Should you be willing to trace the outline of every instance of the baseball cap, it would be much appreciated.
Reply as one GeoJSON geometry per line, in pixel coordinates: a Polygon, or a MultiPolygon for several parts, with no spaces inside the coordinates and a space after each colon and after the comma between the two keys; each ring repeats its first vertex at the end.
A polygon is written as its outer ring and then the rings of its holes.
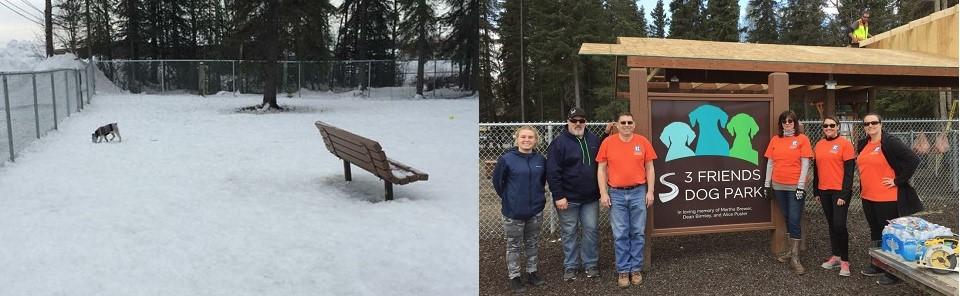
{"type": "Polygon", "coordinates": [[[571,108],[568,113],[568,119],[579,116],[582,117],[586,118],[586,114],[583,109],[582,109],[578,107],[573,107],[575,108],[571,108]]]}

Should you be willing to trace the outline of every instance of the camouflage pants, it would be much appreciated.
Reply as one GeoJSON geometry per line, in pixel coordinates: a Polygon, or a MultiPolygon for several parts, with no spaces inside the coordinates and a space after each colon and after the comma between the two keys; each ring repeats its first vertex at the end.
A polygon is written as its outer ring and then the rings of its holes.
{"type": "Polygon", "coordinates": [[[519,259],[523,251],[526,256],[526,272],[528,273],[537,271],[538,257],[539,234],[542,221],[542,212],[526,220],[511,219],[505,216],[502,217],[502,224],[506,238],[506,256],[508,275],[510,279],[521,276],[519,259]]]}

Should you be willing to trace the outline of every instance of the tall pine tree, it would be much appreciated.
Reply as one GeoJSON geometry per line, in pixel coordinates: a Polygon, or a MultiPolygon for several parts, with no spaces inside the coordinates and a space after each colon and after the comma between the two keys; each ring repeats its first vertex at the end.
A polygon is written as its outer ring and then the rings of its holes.
{"type": "Polygon", "coordinates": [[[480,36],[481,12],[483,8],[480,2],[489,2],[478,0],[446,0],[451,9],[443,18],[443,23],[452,29],[443,46],[443,52],[448,53],[453,60],[462,67],[458,74],[462,90],[475,91],[480,78],[479,64],[480,36]]]}
{"type": "Polygon", "coordinates": [[[498,96],[494,93],[495,85],[494,77],[499,75],[499,70],[497,60],[498,55],[495,48],[499,47],[494,38],[498,29],[493,25],[498,22],[499,2],[495,0],[484,0],[480,2],[479,16],[478,49],[478,62],[479,82],[477,86],[479,93],[479,118],[481,122],[496,122],[500,120],[497,114],[500,107],[498,96]]]}
{"type": "Polygon", "coordinates": [[[666,31],[667,26],[670,21],[666,15],[666,12],[664,8],[663,0],[657,0],[657,3],[655,7],[651,12],[652,23],[650,25],[648,31],[650,37],[664,38],[667,36],[666,31]]]}
{"type": "Polygon", "coordinates": [[[432,55],[432,50],[430,43],[431,29],[435,27],[435,20],[434,11],[430,4],[425,0],[400,0],[400,7],[404,17],[400,25],[400,38],[403,44],[412,49],[418,61],[417,66],[417,72],[416,93],[421,96],[423,95],[424,81],[424,67],[427,61],[432,55]]]}
{"type": "Polygon", "coordinates": [[[781,20],[781,35],[780,42],[786,44],[809,45],[827,45],[829,43],[824,25],[826,19],[826,15],[823,11],[823,2],[819,0],[787,0],[781,20]]]}
{"type": "Polygon", "coordinates": [[[638,9],[634,0],[611,0],[607,2],[606,12],[609,16],[613,33],[615,37],[646,37],[646,24],[644,16],[640,10],[638,9]]]}
{"type": "Polygon", "coordinates": [[[530,35],[529,21],[524,21],[525,14],[529,13],[529,6],[528,0],[510,0],[501,2],[503,11],[496,23],[500,24],[497,32],[501,44],[497,59],[501,65],[501,70],[497,78],[496,89],[499,105],[504,112],[503,117],[519,120],[522,118],[520,111],[526,109],[526,104],[521,104],[521,100],[525,99],[526,93],[522,96],[521,85],[526,85],[526,71],[528,67],[529,55],[523,52],[529,49],[521,48],[522,35],[530,35]],[[525,28],[521,32],[521,25],[525,28]]]}
{"type": "Polygon", "coordinates": [[[82,33],[86,31],[82,24],[83,16],[83,4],[81,0],[56,0],[55,5],[54,23],[62,34],[56,35],[60,38],[59,42],[69,48],[71,53],[79,56],[78,47],[82,33]]]}
{"type": "Polygon", "coordinates": [[[702,12],[702,0],[672,0],[670,4],[671,17],[670,21],[669,38],[678,39],[685,39],[696,40],[703,39],[702,12]]]}
{"type": "Polygon", "coordinates": [[[705,36],[703,36],[706,40],[725,41],[730,41],[735,42],[739,41],[739,24],[738,26],[740,8],[737,0],[709,0],[705,11],[705,15],[703,28],[705,29],[705,36]]]}
{"type": "MultiPolygon", "coordinates": [[[[386,1],[378,0],[345,0],[339,7],[341,17],[344,21],[339,33],[338,41],[335,51],[336,58],[340,60],[391,60],[395,58],[392,53],[394,43],[389,35],[389,15],[390,7],[386,1]]],[[[362,65],[358,74],[360,78],[360,88],[365,90],[369,86],[393,85],[393,75],[372,75],[367,71],[373,71],[374,64],[369,63],[366,65],[362,65]],[[373,81],[366,81],[368,77],[373,77],[373,81]]]]}
{"type": "Polygon", "coordinates": [[[778,25],[779,24],[776,13],[778,3],[774,0],[752,0],[748,3],[747,16],[747,27],[744,28],[746,32],[746,41],[752,43],[765,43],[770,44],[777,43],[779,38],[778,25]]]}

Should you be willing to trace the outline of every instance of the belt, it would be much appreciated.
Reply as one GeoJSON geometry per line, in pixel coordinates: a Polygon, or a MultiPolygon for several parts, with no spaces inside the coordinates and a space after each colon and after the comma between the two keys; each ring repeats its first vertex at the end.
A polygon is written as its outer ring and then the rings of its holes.
{"type": "Polygon", "coordinates": [[[644,182],[643,184],[639,184],[628,186],[623,187],[619,187],[613,186],[608,184],[609,188],[613,189],[622,190],[630,190],[646,184],[644,182]]]}

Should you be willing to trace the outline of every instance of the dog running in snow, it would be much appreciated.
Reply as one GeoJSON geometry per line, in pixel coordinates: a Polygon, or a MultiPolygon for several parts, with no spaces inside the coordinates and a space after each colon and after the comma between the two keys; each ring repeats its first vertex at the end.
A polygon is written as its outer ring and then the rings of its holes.
{"type": "Polygon", "coordinates": [[[119,139],[120,142],[122,142],[122,138],[120,135],[117,123],[111,123],[97,128],[92,135],[92,143],[99,143],[104,140],[108,141],[108,142],[114,139],[119,139]],[[110,138],[107,137],[109,134],[110,138]]]}

